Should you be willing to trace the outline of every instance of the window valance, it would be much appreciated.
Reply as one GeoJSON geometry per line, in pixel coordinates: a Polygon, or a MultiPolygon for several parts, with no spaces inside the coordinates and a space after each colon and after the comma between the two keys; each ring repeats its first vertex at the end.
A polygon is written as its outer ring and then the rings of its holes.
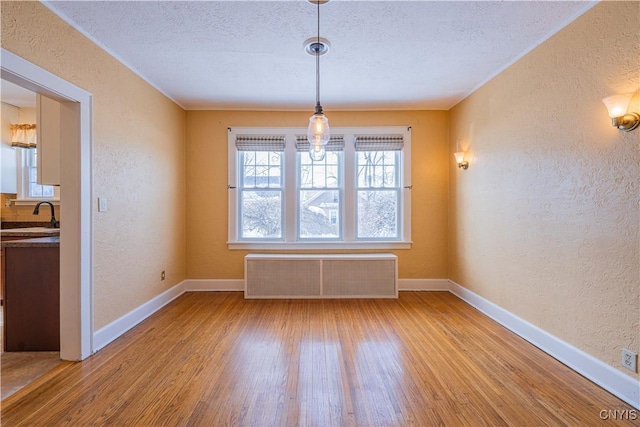
{"type": "MultiPolygon", "coordinates": [[[[325,147],[325,151],[344,151],[344,137],[341,135],[333,135],[325,147]]],[[[310,150],[310,144],[306,135],[296,135],[296,141],[295,145],[297,151],[301,152],[310,150]]]]}
{"type": "Polygon", "coordinates": [[[285,148],[285,135],[237,135],[235,143],[237,151],[268,151],[283,152],[285,148]]]}
{"type": "Polygon", "coordinates": [[[355,151],[398,151],[403,149],[404,146],[403,135],[355,135],[355,151]]]}
{"type": "Polygon", "coordinates": [[[30,148],[36,148],[37,140],[36,128],[36,124],[12,124],[10,127],[12,133],[12,137],[11,144],[13,147],[30,148]]]}

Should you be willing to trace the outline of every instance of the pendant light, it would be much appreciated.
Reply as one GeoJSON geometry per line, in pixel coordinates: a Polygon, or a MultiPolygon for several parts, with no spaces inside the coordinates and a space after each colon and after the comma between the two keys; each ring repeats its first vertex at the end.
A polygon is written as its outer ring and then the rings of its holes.
{"type": "Polygon", "coordinates": [[[326,53],[327,46],[320,40],[320,4],[327,2],[320,0],[308,0],[312,3],[317,3],[317,38],[315,42],[310,44],[308,48],[311,53],[315,54],[316,60],[316,104],[314,114],[310,117],[307,132],[307,136],[310,146],[309,150],[310,156],[313,161],[320,161],[324,159],[325,155],[326,146],[330,138],[330,130],[328,120],[324,114],[320,101],[320,90],[319,59],[320,55],[326,53]]]}

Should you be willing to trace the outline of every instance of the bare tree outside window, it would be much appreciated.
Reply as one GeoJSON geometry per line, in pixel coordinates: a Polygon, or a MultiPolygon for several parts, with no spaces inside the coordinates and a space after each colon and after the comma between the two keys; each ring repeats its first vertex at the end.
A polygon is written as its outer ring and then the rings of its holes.
{"type": "Polygon", "coordinates": [[[240,229],[242,238],[266,238],[270,239],[282,237],[282,206],[283,202],[282,187],[282,152],[258,151],[243,151],[240,156],[241,174],[241,201],[240,205],[241,211],[241,225],[240,229]]]}
{"type": "Polygon", "coordinates": [[[376,238],[394,238],[399,236],[398,223],[398,213],[399,195],[397,157],[396,151],[362,151],[357,153],[358,180],[357,203],[357,237],[365,239],[376,238]]]}
{"type": "Polygon", "coordinates": [[[299,152],[299,186],[298,195],[299,217],[299,238],[304,239],[310,238],[333,239],[341,237],[341,224],[339,219],[341,215],[341,181],[339,172],[342,156],[341,152],[328,151],[322,161],[313,161],[308,152],[299,152]]]}

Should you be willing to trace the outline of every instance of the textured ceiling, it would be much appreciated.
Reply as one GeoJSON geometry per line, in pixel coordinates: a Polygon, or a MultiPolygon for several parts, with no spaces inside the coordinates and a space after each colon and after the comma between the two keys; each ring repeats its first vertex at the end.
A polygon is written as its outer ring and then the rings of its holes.
{"type": "MultiPolygon", "coordinates": [[[[595,2],[563,1],[346,1],[334,0],[321,6],[320,35],[329,40],[332,49],[320,59],[321,81],[321,101],[326,111],[353,109],[449,109],[478,87],[591,7],[595,2]]],[[[316,6],[305,0],[292,1],[45,1],[48,7],[186,109],[312,110],[315,103],[315,59],[304,52],[303,42],[317,33],[316,6]]]]}

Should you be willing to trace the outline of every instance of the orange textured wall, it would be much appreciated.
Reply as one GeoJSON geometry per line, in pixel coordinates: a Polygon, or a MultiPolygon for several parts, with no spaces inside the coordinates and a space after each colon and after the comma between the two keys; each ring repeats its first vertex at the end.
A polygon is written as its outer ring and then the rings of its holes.
{"type": "MultiPolygon", "coordinates": [[[[228,127],[240,126],[271,127],[306,127],[310,112],[193,111],[188,111],[187,117],[187,276],[192,279],[243,279],[243,258],[247,251],[227,249],[228,208],[227,187],[228,169],[227,165],[228,127]]],[[[345,112],[326,110],[332,127],[398,125],[412,126],[412,249],[391,251],[399,257],[399,278],[447,278],[447,239],[448,151],[447,139],[448,125],[448,113],[444,111],[345,112]]]]}
{"type": "MultiPolygon", "coordinates": [[[[93,286],[94,328],[98,330],[185,279],[185,122],[186,112],[84,36],[72,28],[39,2],[1,2],[1,47],[92,93],[92,198],[103,197],[109,200],[108,212],[99,212],[94,208],[92,221],[93,239],[93,286]],[[166,281],[160,280],[161,270],[166,270],[166,281]]],[[[60,196],[64,204],[64,187],[60,196]]]]}
{"type": "Polygon", "coordinates": [[[621,132],[613,127],[601,99],[612,94],[637,91],[640,86],[640,67],[637,48],[640,44],[640,2],[601,2],[451,110],[450,152],[454,151],[458,141],[469,149],[470,165],[467,171],[456,169],[450,156],[451,187],[450,278],[467,288],[572,345],[630,375],[638,375],[621,368],[621,348],[640,351],[640,243],[639,226],[640,210],[638,130],[632,133],[621,132]]]}

